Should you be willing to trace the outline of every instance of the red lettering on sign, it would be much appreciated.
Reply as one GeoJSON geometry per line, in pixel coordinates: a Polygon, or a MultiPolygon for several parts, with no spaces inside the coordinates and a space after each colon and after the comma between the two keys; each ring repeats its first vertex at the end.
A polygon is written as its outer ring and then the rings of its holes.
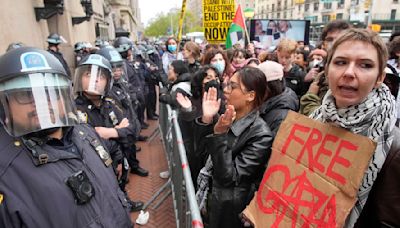
{"type": "Polygon", "coordinates": [[[269,167],[262,181],[257,198],[257,204],[261,211],[267,214],[274,214],[276,217],[272,227],[279,227],[285,215],[292,219],[292,227],[298,226],[299,224],[303,227],[317,226],[318,227],[336,227],[336,200],[334,195],[329,196],[314,187],[307,177],[307,175],[305,171],[298,176],[291,178],[290,172],[289,168],[283,165],[274,165],[276,166],[269,167]],[[284,180],[281,191],[269,190],[264,186],[273,174],[283,176],[284,180]],[[268,191],[263,199],[263,190],[267,189],[268,191]],[[303,212],[302,214],[300,209],[307,209],[303,212]],[[292,190],[288,192],[289,186],[292,190]]]}
{"type": "Polygon", "coordinates": [[[346,149],[348,150],[355,151],[359,148],[357,146],[346,140],[341,140],[341,141],[329,166],[326,174],[332,178],[344,185],[346,183],[346,179],[341,175],[333,171],[333,167],[335,163],[339,163],[340,164],[346,168],[348,168],[351,164],[348,160],[342,157],[340,157],[340,153],[342,149],[346,149]]]}
{"type": "Polygon", "coordinates": [[[294,140],[301,144],[302,145],[304,145],[304,141],[300,138],[295,135],[296,130],[297,131],[300,131],[305,133],[309,132],[310,128],[308,127],[303,126],[298,124],[294,124],[288,137],[282,149],[282,154],[286,154],[287,148],[288,148],[291,141],[294,140]]]}
{"type": "Polygon", "coordinates": [[[319,148],[315,157],[315,168],[321,171],[322,173],[325,172],[325,167],[320,163],[318,161],[321,155],[322,154],[327,155],[329,158],[332,154],[332,151],[329,150],[325,148],[326,143],[330,141],[335,143],[337,142],[339,138],[333,135],[329,135],[329,134],[325,136],[319,148]]]}
{"type": "Polygon", "coordinates": [[[314,157],[313,152],[313,147],[321,142],[322,137],[322,133],[317,129],[313,128],[304,146],[296,160],[298,164],[300,161],[304,154],[305,150],[309,151],[308,152],[308,165],[310,170],[313,171],[314,171],[314,165],[315,162],[313,158],[314,157]]]}

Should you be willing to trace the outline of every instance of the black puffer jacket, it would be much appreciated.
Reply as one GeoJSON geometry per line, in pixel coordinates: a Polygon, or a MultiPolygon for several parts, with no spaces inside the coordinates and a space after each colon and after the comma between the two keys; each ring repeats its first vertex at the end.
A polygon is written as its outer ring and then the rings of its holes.
{"type": "Polygon", "coordinates": [[[230,228],[241,227],[240,214],[253,197],[255,191],[261,180],[271,153],[272,137],[272,133],[264,121],[259,116],[258,111],[253,111],[246,116],[234,122],[229,131],[225,134],[212,135],[208,136],[206,142],[213,164],[213,180],[210,210],[210,227],[228,227],[230,228]]]}
{"type": "Polygon", "coordinates": [[[298,111],[299,107],[299,101],[297,96],[295,92],[291,89],[287,87],[284,92],[279,95],[273,97],[269,99],[263,103],[260,109],[260,116],[267,124],[270,128],[275,138],[275,136],[281,123],[286,117],[289,110],[298,111]]]}
{"type": "Polygon", "coordinates": [[[192,77],[190,73],[185,73],[183,74],[178,76],[177,80],[170,84],[166,90],[160,90],[160,94],[159,101],[163,103],[169,104],[174,109],[179,107],[179,103],[177,102],[176,97],[177,93],[179,92],[188,97],[192,97],[191,88],[191,77],[192,77]]]}
{"type": "Polygon", "coordinates": [[[299,98],[303,95],[305,94],[305,93],[308,89],[304,83],[304,78],[306,74],[302,69],[302,68],[295,64],[293,64],[293,65],[289,72],[284,72],[284,76],[286,84],[286,86],[290,88],[296,93],[299,98]]]}

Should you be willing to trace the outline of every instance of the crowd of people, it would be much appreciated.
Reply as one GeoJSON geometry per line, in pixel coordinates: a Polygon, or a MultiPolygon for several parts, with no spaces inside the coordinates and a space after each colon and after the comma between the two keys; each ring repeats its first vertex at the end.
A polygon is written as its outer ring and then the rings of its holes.
{"type": "Polygon", "coordinates": [[[358,191],[356,203],[346,220],[346,227],[400,227],[399,193],[400,187],[397,175],[400,171],[400,151],[398,126],[400,69],[400,36],[394,36],[387,45],[373,31],[352,28],[346,21],[332,21],[324,27],[320,43],[316,48],[284,37],[274,49],[265,49],[251,42],[245,47],[237,45],[227,50],[218,45],[207,45],[203,47],[192,41],[180,43],[171,36],[162,45],[134,44],[128,37],[118,37],[111,43],[98,41],[95,49],[83,41],[75,44],[76,62],[75,74],[71,73],[58,47],[62,40],[58,34],[51,34],[48,39],[49,51],[45,51],[18,43],[11,44],[6,53],[0,57],[0,120],[3,126],[0,131],[0,216],[0,227],[132,227],[128,211],[139,211],[143,206],[143,202],[130,200],[124,188],[130,173],[146,177],[149,172],[142,167],[135,155],[140,149],[135,142],[147,140],[140,130],[148,127],[147,121],[157,120],[157,85],[162,84],[159,90],[159,102],[167,104],[178,111],[178,118],[199,206],[206,227],[235,227],[252,226],[250,222],[242,213],[258,189],[272,152],[272,145],[280,126],[290,111],[298,112],[318,121],[329,123],[374,140],[377,145],[358,191]]]}

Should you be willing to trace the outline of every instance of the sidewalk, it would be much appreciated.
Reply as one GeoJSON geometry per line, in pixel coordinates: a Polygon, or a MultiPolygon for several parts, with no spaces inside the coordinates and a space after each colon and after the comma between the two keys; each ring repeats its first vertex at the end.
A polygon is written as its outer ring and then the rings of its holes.
{"type": "MultiPolygon", "coordinates": [[[[141,167],[142,167],[149,171],[149,177],[142,177],[130,174],[129,178],[130,180],[126,188],[129,195],[132,200],[140,200],[146,203],[151,197],[167,180],[159,177],[160,172],[168,170],[168,166],[160,137],[158,134],[151,142],[139,142],[138,145],[143,149],[137,153],[137,157],[140,162],[141,167]]],[[[153,228],[175,228],[176,226],[172,195],[169,195],[165,201],[155,210],[153,210],[153,206],[157,204],[159,200],[168,190],[167,188],[147,209],[150,214],[149,220],[147,224],[142,226],[135,224],[135,227],[153,228]]],[[[142,132],[143,135],[149,136],[158,126],[158,121],[148,121],[150,127],[142,132]]],[[[137,212],[131,214],[131,218],[134,223],[139,213],[137,212]]]]}

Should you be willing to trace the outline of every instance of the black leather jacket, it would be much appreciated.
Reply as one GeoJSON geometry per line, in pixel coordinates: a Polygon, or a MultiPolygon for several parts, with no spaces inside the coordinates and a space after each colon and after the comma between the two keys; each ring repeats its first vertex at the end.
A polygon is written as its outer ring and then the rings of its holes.
{"type": "Polygon", "coordinates": [[[226,134],[212,135],[208,136],[206,142],[213,164],[213,181],[210,211],[210,227],[241,227],[241,223],[239,219],[239,215],[253,197],[254,192],[261,180],[271,153],[272,139],[272,133],[267,125],[259,116],[259,112],[255,110],[246,116],[234,122],[230,129],[226,134]]]}

